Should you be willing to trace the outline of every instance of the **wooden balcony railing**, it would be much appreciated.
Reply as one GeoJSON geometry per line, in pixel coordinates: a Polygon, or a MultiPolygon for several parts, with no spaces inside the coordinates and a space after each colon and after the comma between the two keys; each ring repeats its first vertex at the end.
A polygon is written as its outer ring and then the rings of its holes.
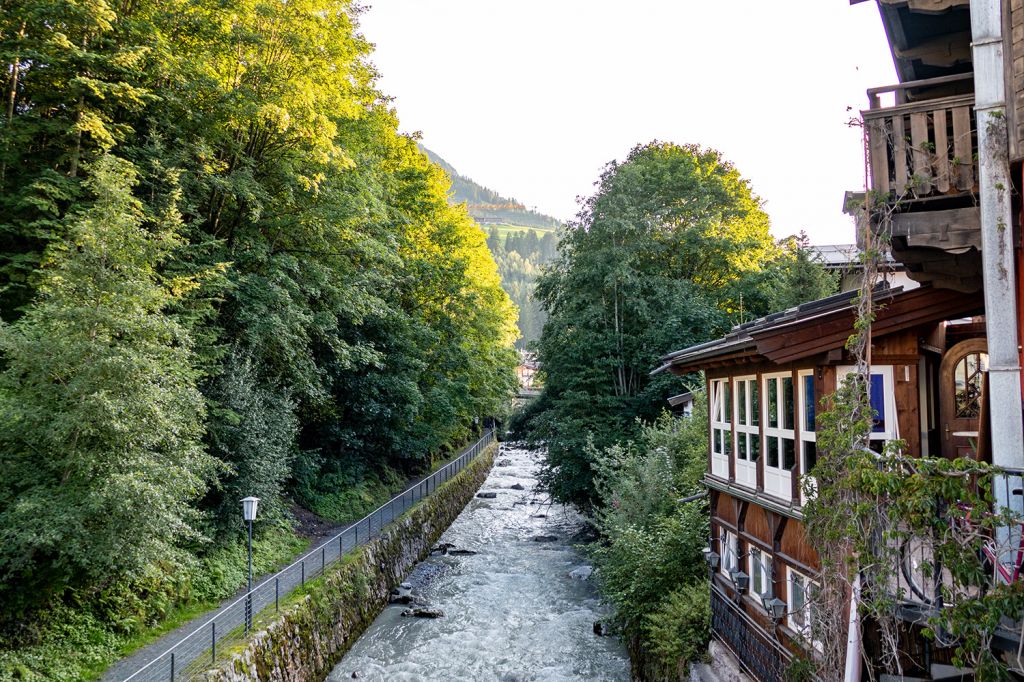
{"type": "Polygon", "coordinates": [[[973,93],[948,96],[907,103],[907,90],[939,87],[973,78],[973,73],[954,76],[911,82],[868,90],[871,108],[861,112],[867,130],[869,163],[872,190],[892,201],[904,201],[971,193],[977,190],[977,140],[973,93]],[[894,92],[896,104],[882,109],[879,95],[886,92],[894,92]]]}

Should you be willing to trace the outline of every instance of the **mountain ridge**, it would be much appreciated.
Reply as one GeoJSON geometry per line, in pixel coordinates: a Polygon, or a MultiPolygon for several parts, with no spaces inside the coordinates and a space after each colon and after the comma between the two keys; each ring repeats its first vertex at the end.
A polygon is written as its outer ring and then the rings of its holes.
{"type": "Polygon", "coordinates": [[[457,169],[435,152],[419,144],[421,151],[426,154],[429,160],[445,170],[452,182],[449,198],[452,203],[465,203],[470,216],[482,226],[505,225],[542,230],[554,230],[561,226],[562,222],[548,215],[528,209],[524,204],[513,198],[504,197],[499,193],[476,182],[467,176],[460,174],[457,169]]]}

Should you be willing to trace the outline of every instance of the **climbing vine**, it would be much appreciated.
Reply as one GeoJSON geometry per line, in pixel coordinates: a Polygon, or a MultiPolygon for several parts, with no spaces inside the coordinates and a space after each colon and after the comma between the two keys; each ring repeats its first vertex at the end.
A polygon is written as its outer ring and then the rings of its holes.
{"type": "Polygon", "coordinates": [[[812,637],[820,654],[815,657],[818,677],[828,680],[844,679],[850,606],[855,603],[862,633],[871,635],[870,657],[862,637],[861,653],[870,680],[880,671],[902,677],[909,666],[921,665],[910,642],[920,633],[940,649],[952,650],[952,664],[974,668],[977,681],[1008,679],[1010,670],[1020,670],[1024,637],[1016,652],[998,653],[991,647],[998,628],[1014,628],[1024,612],[1024,581],[1005,579],[998,564],[1016,559],[1020,544],[1021,520],[995,503],[994,489],[1010,495],[1021,483],[1003,471],[971,457],[951,459],[916,456],[902,441],[889,441],[879,453],[868,448],[874,415],[870,403],[871,328],[878,307],[873,294],[880,264],[884,263],[893,216],[903,198],[867,192],[862,230],[864,282],[855,300],[856,320],[847,347],[857,369],[824,401],[817,426],[818,463],[802,484],[810,499],[804,507],[805,530],[810,543],[818,549],[821,568],[816,592],[811,595],[812,637]],[[906,608],[911,603],[918,613],[917,626],[908,624],[906,608]]]}

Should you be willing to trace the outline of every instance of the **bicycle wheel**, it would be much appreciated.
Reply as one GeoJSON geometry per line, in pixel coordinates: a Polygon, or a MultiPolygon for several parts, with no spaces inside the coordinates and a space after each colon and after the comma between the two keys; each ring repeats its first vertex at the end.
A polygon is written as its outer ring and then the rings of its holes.
{"type": "Polygon", "coordinates": [[[916,537],[911,537],[903,541],[900,546],[900,569],[906,586],[918,601],[927,605],[933,605],[935,601],[936,588],[935,583],[936,568],[934,564],[934,557],[931,543],[916,537]]]}

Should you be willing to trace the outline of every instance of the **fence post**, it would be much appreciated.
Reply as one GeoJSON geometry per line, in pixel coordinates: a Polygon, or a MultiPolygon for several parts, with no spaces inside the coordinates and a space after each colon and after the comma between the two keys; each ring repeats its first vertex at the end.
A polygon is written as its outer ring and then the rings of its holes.
{"type": "Polygon", "coordinates": [[[325,570],[326,562],[326,554],[325,556],[326,545],[325,545],[321,547],[322,559],[322,568],[321,573],[323,574],[325,570]]]}
{"type": "Polygon", "coordinates": [[[215,620],[211,622],[211,649],[212,653],[211,658],[211,662],[214,663],[216,662],[216,625],[215,620]]]}
{"type": "Polygon", "coordinates": [[[170,661],[170,676],[171,682],[174,682],[175,678],[175,655],[172,650],[170,661]]]}
{"type": "Polygon", "coordinates": [[[344,540],[344,531],[339,536],[339,561],[342,557],[344,552],[343,538],[344,540]]]}
{"type": "Polygon", "coordinates": [[[279,578],[275,577],[275,612],[279,612],[279,578]]]}
{"type": "Polygon", "coordinates": [[[304,557],[301,562],[301,583],[304,587],[305,578],[305,574],[304,557]]]}

